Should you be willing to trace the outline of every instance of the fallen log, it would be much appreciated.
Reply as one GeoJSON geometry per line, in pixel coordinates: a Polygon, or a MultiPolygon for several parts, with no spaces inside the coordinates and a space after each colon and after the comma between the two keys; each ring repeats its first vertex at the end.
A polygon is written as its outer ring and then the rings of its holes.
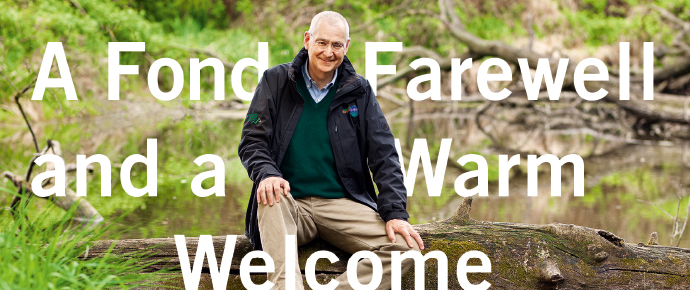
{"type": "MultiPolygon", "coordinates": [[[[78,196],[70,187],[65,187],[65,196],[61,196],[51,195],[47,197],[40,197],[50,201],[66,211],[70,211],[74,206],[74,215],[73,220],[77,221],[83,226],[87,226],[92,227],[102,222],[103,218],[95,208],[85,199],[78,196]]],[[[26,175],[21,176],[8,171],[1,172],[0,176],[10,180],[17,189],[18,194],[13,199],[9,207],[13,216],[15,216],[17,210],[22,210],[18,208],[21,199],[21,195],[25,195],[29,198],[36,196],[29,181],[37,158],[45,154],[62,155],[60,143],[55,140],[48,140],[46,147],[32,158],[29,163],[26,175]]],[[[45,188],[50,186],[54,186],[54,177],[50,177],[42,182],[41,187],[45,188]]],[[[66,172],[76,171],[76,165],[72,164],[68,164],[64,167],[66,172]]],[[[48,162],[46,166],[46,171],[50,171],[55,170],[55,164],[48,162]]],[[[93,172],[93,166],[89,165],[86,170],[93,172]]],[[[28,220],[28,215],[24,215],[28,220]]]]}
{"type": "MultiPolygon", "coordinates": [[[[538,225],[474,221],[469,216],[472,199],[467,197],[451,218],[443,221],[415,226],[423,238],[426,246],[424,253],[435,250],[443,251],[448,259],[449,289],[461,289],[455,271],[459,257],[467,251],[476,250],[485,253],[491,260],[491,273],[473,273],[468,275],[471,283],[477,284],[484,280],[492,284],[490,289],[690,289],[690,249],[654,245],[630,244],[608,231],[573,225],[559,224],[538,225]]],[[[173,269],[174,273],[179,273],[179,260],[174,240],[170,237],[156,239],[114,240],[99,241],[89,249],[87,258],[102,254],[114,244],[113,253],[124,254],[144,250],[148,250],[153,263],[146,270],[173,269]]],[[[319,262],[316,266],[317,278],[322,284],[346,270],[349,255],[320,239],[299,248],[300,265],[303,270],[307,257],[319,250],[328,250],[336,254],[340,260],[333,264],[319,262]]],[[[244,289],[239,278],[239,267],[241,259],[252,249],[248,241],[244,236],[238,238],[233,257],[227,289],[244,289]]],[[[425,265],[425,284],[427,289],[437,289],[438,262],[431,258],[425,265]]],[[[219,268],[225,244],[225,237],[213,237],[213,243],[219,268]]],[[[194,263],[198,238],[186,238],[190,263],[194,263]]],[[[414,269],[403,277],[403,289],[414,289],[414,269]]],[[[163,283],[170,285],[183,286],[182,274],[168,274],[172,278],[163,283]]],[[[203,273],[200,289],[212,289],[210,276],[203,273]]],[[[255,282],[260,283],[266,277],[252,276],[255,282]]],[[[204,273],[208,272],[207,259],[204,259],[204,273]]]]}
{"type": "MultiPolygon", "coordinates": [[[[448,35],[467,46],[469,51],[459,58],[463,60],[469,58],[480,59],[484,57],[498,57],[518,67],[519,65],[518,58],[526,59],[529,67],[536,68],[540,59],[548,59],[551,73],[557,71],[559,62],[555,59],[527,48],[514,47],[500,40],[485,40],[466,30],[464,24],[455,12],[455,6],[454,1],[438,0],[440,15],[426,10],[423,14],[439,20],[448,31],[448,35]]],[[[684,125],[690,124],[690,117],[686,109],[687,105],[673,106],[658,100],[652,104],[648,101],[643,101],[643,92],[641,88],[630,87],[630,100],[620,100],[620,82],[618,78],[610,76],[606,82],[584,82],[589,92],[594,92],[602,88],[609,92],[602,101],[615,104],[623,110],[640,119],[644,119],[646,123],[672,123],[684,125]]],[[[690,60],[685,57],[654,71],[654,83],[658,84],[667,81],[672,81],[677,77],[681,77],[690,73],[690,60]]],[[[449,72],[452,68],[450,58],[441,59],[435,51],[421,47],[404,47],[403,53],[413,56],[421,56],[434,59],[438,64],[441,70],[449,72]]],[[[412,77],[423,72],[423,68],[416,70],[407,66],[399,70],[395,75],[384,77],[377,84],[377,89],[381,90],[385,86],[391,85],[401,79],[412,77]]],[[[562,84],[563,91],[574,91],[575,65],[568,65],[562,84]]],[[[672,88],[677,89],[683,86],[684,82],[675,81],[672,88]]],[[[641,83],[642,79],[634,76],[630,81],[641,83]]],[[[543,91],[547,88],[543,83],[539,91],[543,91]]],[[[661,88],[655,88],[662,92],[668,83],[661,88]]],[[[677,96],[681,98],[685,96],[677,96]]]]}

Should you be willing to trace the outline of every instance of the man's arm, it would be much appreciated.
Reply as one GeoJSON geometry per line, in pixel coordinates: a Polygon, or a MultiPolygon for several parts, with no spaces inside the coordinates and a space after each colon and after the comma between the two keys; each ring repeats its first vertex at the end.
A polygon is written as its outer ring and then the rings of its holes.
{"type": "Polygon", "coordinates": [[[386,223],[386,232],[391,242],[396,243],[395,233],[400,233],[406,239],[408,246],[413,247],[413,238],[421,249],[425,249],[420,236],[407,221],[409,216],[406,210],[407,192],[404,182],[400,164],[393,137],[389,126],[368,82],[366,80],[367,103],[365,113],[366,140],[369,142],[367,155],[369,168],[372,172],[374,181],[379,191],[377,202],[378,211],[381,217],[386,223]]]}
{"type": "Polygon", "coordinates": [[[289,190],[289,184],[282,177],[282,175],[275,161],[271,158],[270,147],[271,141],[273,137],[273,116],[277,115],[275,103],[275,95],[268,83],[266,71],[259,82],[251,102],[243,127],[241,140],[238,147],[238,155],[247,171],[250,178],[254,183],[259,183],[257,190],[257,202],[267,204],[273,205],[274,195],[276,202],[280,201],[281,187],[286,189],[281,193],[286,195],[289,190]]]}
{"type": "Polygon", "coordinates": [[[373,179],[376,184],[379,191],[377,202],[378,211],[382,219],[387,222],[392,219],[398,219],[407,220],[409,216],[406,210],[407,194],[406,188],[403,181],[403,177],[397,152],[395,148],[394,138],[391,132],[387,122],[368,82],[366,82],[367,102],[365,112],[366,139],[368,143],[368,150],[367,154],[369,167],[373,175],[373,179]]]}

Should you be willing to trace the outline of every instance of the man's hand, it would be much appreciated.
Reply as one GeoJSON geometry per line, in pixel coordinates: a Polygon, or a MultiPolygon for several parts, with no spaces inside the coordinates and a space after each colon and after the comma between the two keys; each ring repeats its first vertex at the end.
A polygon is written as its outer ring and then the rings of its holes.
{"type": "Polygon", "coordinates": [[[257,191],[257,201],[260,205],[262,203],[265,205],[273,206],[274,202],[278,203],[280,201],[281,191],[286,197],[290,191],[290,187],[288,182],[284,179],[280,177],[268,177],[260,182],[257,191]]]}
{"type": "Polygon", "coordinates": [[[420,250],[424,250],[424,245],[420,235],[407,221],[395,219],[391,219],[386,224],[386,232],[388,236],[392,243],[396,243],[396,237],[395,233],[400,233],[405,239],[409,247],[412,249],[415,241],[419,246],[420,250]]]}

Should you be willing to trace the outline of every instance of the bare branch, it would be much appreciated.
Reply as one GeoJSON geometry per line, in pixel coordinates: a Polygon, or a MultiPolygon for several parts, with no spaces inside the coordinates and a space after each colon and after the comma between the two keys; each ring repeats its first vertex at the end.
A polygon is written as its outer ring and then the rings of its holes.
{"type": "Polygon", "coordinates": [[[437,61],[437,62],[441,62],[443,58],[436,52],[430,49],[420,46],[410,46],[412,47],[407,47],[403,48],[403,54],[405,54],[411,56],[422,56],[427,58],[431,58],[437,61]]]}
{"type": "Polygon", "coordinates": [[[34,77],[32,81],[28,84],[25,88],[15,94],[13,97],[23,117],[32,136],[35,147],[36,152],[39,152],[39,148],[37,139],[35,134],[25,113],[19,101],[19,98],[34,85],[38,77],[34,77]]]}
{"type": "Polygon", "coordinates": [[[654,75],[654,82],[658,83],[665,80],[690,73],[690,59],[686,58],[680,58],[680,59],[659,69],[655,70],[654,75]]]}
{"type": "Polygon", "coordinates": [[[686,22],[682,20],[677,17],[672,13],[667,10],[660,7],[654,4],[650,4],[649,7],[657,11],[664,18],[672,22],[681,28],[682,28],[684,33],[686,33],[690,32],[690,22],[686,22]]]}
{"type": "Polygon", "coordinates": [[[652,205],[653,205],[659,209],[661,211],[668,217],[671,219],[675,219],[674,218],[671,214],[664,210],[659,206],[655,203],[654,203],[647,201],[639,199],[637,199],[637,201],[645,203],[652,205]]]}
{"type": "Polygon", "coordinates": [[[402,107],[407,107],[408,105],[406,102],[400,99],[399,99],[392,94],[388,93],[387,91],[379,90],[377,93],[377,97],[380,97],[390,101],[402,107]]]}
{"type": "MultiPolygon", "coordinates": [[[[179,45],[171,45],[172,47],[194,53],[203,54],[207,55],[213,58],[219,59],[227,69],[231,70],[234,68],[235,64],[232,62],[226,60],[215,52],[211,50],[205,49],[194,48],[181,46],[179,45]]],[[[251,67],[248,67],[247,70],[251,70],[251,67]]]]}
{"type": "Polygon", "coordinates": [[[667,88],[670,90],[679,90],[683,89],[686,84],[690,83],[690,73],[683,76],[670,80],[667,88]]]}
{"type": "MultiPolygon", "coordinates": [[[[404,48],[402,52],[412,55],[428,57],[434,59],[438,63],[441,70],[447,71],[451,69],[451,59],[456,57],[443,58],[435,52],[431,50],[422,47],[416,46],[414,47],[404,48]]],[[[393,83],[404,78],[408,74],[414,71],[416,71],[409,66],[407,66],[402,69],[398,70],[396,74],[391,76],[385,77],[377,82],[377,89],[380,89],[393,83]]],[[[458,58],[465,59],[477,57],[477,55],[470,53],[465,53],[458,58]]],[[[429,69],[425,67],[419,68],[419,71],[424,71],[429,69]]]]}
{"type": "Polygon", "coordinates": [[[82,15],[86,16],[87,14],[87,13],[77,0],[70,0],[71,3],[79,10],[82,15]]]}
{"type": "MultiPolygon", "coordinates": [[[[683,225],[679,232],[679,236],[676,245],[676,247],[678,247],[685,231],[688,221],[690,217],[690,200],[688,200],[685,219],[683,223],[683,225]]],[[[680,202],[682,199],[682,197],[684,189],[684,180],[683,180],[685,168],[684,160],[681,160],[681,170],[680,174],[681,178],[680,185],[680,191],[679,195],[680,199],[678,205],[680,208],[680,202]]],[[[687,155],[685,154],[686,152],[687,146],[686,144],[683,148],[683,159],[687,155]]]]}
{"type": "Polygon", "coordinates": [[[377,89],[380,89],[397,81],[401,79],[406,75],[411,72],[415,71],[415,70],[408,66],[398,71],[395,75],[383,78],[379,81],[378,80],[377,89]]]}
{"type": "MultiPolygon", "coordinates": [[[[548,56],[533,52],[527,49],[516,49],[501,41],[491,40],[484,40],[465,30],[454,9],[453,1],[447,0],[440,0],[438,5],[446,5],[445,9],[451,17],[451,22],[439,19],[449,30],[452,36],[469,47],[470,51],[481,56],[495,56],[517,65],[518,58],[526,58],[531,67],[536,67],[540,58],[549,58],[548,56]]],[[[557,62],[551,62],[552,71],[557,70],[557,62]]],[[[572,82],[567,80],[564,83],[568,84],[572,82]]]]}
{"type": "Polygon", "coordinates": [[[401,10],[408,10],[414,2],[409,0],[406,0],[398,5],[394,8],[386,10],[385,12],[379,14],[374,18],[364,23],[362,23],[350,29],[350,33],[358,32],[365,29],[370,26],[376,21],[384,18],[390,15],[394,14],[398,15],[401,10]]]}
{"type": "Polygon", "coordinates": [[[439,0],[440,9],[442,13],[440,18],[443,22],[457,27],[462,30],[466,30],[465,29],[464,25],[455,12],[453,3],[451,2],[454,0],[439,0]]]}
{"type": "Polygon", "coordinates": [[[52,145],[52,144],[51,140],[48,140],[47,143],[46,147],[39,153],[34,154],[34,155],[30,161],[26,172],[24,180],[30,180],[33,168],[35,164],[35,160],[39,157],[45,154],[49,150],[52,145]]]}

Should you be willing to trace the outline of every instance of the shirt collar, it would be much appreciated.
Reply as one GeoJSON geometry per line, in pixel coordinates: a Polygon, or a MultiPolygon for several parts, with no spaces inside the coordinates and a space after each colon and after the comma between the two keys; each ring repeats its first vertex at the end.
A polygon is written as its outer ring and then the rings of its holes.
{"type": "MultiPolygon", "coordinates": [[[[306,83],[306,84],[309,89],[315,83],[311,78],[309,75],[308,70],[308,61],[309,63],[308,59],[303,66],[302,69],[302,73],[306,83]]],[[[327,86],[323,89],[330,89],[334,84],[336,80],[338,72],[337,68],[334,72],[334,73],[333,77],[330,83],[326,85],[327,86]]]]}

